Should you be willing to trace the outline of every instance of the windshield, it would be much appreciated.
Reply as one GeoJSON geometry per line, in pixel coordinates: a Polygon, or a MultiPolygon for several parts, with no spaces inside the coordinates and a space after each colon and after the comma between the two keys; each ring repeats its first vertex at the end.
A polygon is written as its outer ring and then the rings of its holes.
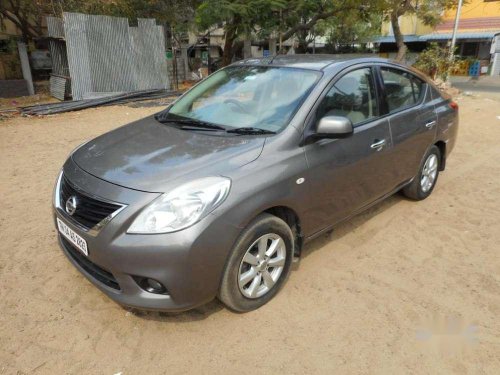
{"type": "Polygon", "coordinates": [[[256,67],[243,66],[227,68],[214,73],[187,93],[170,108],[169,113],[175,115],[219,125],[229,128],[251,127],[276,132],[286,125],[319,78],[319,72],[300,69],[277,67],[256,67]]]}

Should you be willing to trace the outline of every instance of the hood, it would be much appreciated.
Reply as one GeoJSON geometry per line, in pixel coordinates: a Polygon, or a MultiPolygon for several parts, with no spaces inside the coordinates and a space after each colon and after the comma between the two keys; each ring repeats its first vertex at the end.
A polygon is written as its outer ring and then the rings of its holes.
{"type": "Polygon", "coordinates": [[[231,170],[242,166],[258,158],[264,145],[265,137],[225,136],[208,135],[209,132],[181,130],[170,125],[160,123],[151,116],[107,133],[85,144],[74,152],[72,156],[74,162],[81,168],[94,176],[112,183],[137,190],[152,192],[163,192],[169,182],[181,176],[188,175],[193,178],[211,176],[224,175],[231,170]]]}

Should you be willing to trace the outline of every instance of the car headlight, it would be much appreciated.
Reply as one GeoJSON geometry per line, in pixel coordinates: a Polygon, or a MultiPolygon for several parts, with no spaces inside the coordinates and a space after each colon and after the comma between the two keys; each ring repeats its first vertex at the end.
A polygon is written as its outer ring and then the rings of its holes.
{"type": "Polygon", "coordinates": [[[168,193],[163,194],[144,209],[134,221],[126,233],[144,234],[167,233],[182,230],[194,224],[206,216],[222,203],[228,195],[231,183],[230,179],[223,177],[208,177],[192,181],[180,186],[168,193]]]}

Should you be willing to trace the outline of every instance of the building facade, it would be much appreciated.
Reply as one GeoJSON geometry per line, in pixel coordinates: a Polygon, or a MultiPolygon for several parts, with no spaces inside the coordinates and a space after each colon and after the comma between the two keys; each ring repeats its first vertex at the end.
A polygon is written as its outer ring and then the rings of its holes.
{"type": "MultiPolygon", "coordinates": [[[[479,67],[478,74],[500,75],[500,29],[500,0],[470,0],[465,2],[461,9],[459,25],[456,37],[457,55],[467,62],[462,74],[471,74],[471,68],[473,64],[479,67]]],[[[444,11],[441,23],[434,28],[425,25],[414,15],[407,15],[400,17],[399,23],[411,56],[418,52],[432,41],[444,46],[450,43],[452,36],[457,8],[444,11]]],[[[395,42],[390,22],[386,22],[382,25],[381,37],[376,40],[380,45],[381,52],[389,55],[395,53],[395,42]]]]}

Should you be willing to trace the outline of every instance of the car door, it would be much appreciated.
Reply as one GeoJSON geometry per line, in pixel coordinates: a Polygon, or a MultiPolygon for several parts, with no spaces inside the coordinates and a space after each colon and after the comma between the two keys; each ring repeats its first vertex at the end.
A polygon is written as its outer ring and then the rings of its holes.
{"type": "Polygon", "coordinates": [[[436,135],[437,121],[434,103],[431,98],[428,86],[424,81],[408,71],[388,66],[380,66],[380,75],[383,86],[383,105],[388,114],[388,119],[393,142],[392,159],[395,167],[392,171],[394,179],[401,183],[414,177],[417,172],[423,156],[432,143],[436,135]]]}
{"type": "Polygon", "coordinates": [[[304,214],[304,222],[313,223],[316,230],[333,225],[389,191],[393,183],[387,180],[387,161],[392,145],[388,120],[379,118],[379,104],[374,70],[370,67],[360,67],[343,73],[340,77],[333,80],[323,97],[319,100],[307,125],[314,130],[319,120],[325,116],[343,116],[350,119],[354,127],[354,132],[351,136],[341,139],[322,139],[305,145],[305,153],[308,164],[308,208],[304,214]]]}

